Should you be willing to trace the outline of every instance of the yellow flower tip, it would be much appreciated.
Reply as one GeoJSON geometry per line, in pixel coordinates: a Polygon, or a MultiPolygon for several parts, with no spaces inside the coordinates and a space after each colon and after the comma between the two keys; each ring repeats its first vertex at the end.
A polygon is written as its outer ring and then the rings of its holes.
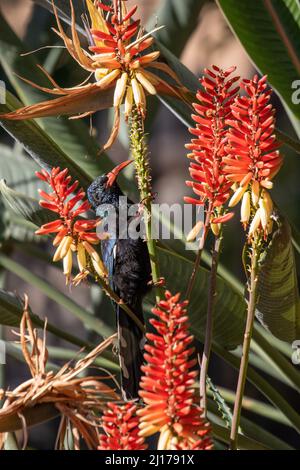
{"type": "Polygon", "coordinates": [[[116,80],[120,74],[122,72],[118,69],[116,70],[114,70],[103,77],[99,80],[97,81],[97,85],[101,88],[105,88],[109,86],[112,82],[116,80]]]}
{"type": "Polygon", "coordinates": [[[140,428],[139,435],[141,437],[148,437],[159,432],[159,428],[158,427],[148,423],[140,423],[139,428],[140,428]],[[144,426],[141,425],[145,424],[144,425],[144,426]]]}
{"type": "Polygon", "coordinates": [[[262,209],[258,208],[252,221],[250,225],[249,232],[249,237],[254,236],[262,221],[261,220],[261,210],[262,209]]]}
{"type": "Polygon", "coordinates": [[[108,273],[103,263],[100,259],[97,262],[96,260],[92,258],[92,263],[95,270],[98,275],[103,278],[108,276],[108,273]]]}
{"type": "Polygon", "coordinates": [[[156,89],[149,79],[147,78],[143,72],[136,72],[135,75],[137,79],[143,87],[148,93],[152,95],[156,95],[157,93],[156,89]]]}
{"type": "Polygon", "coordinates": [[[94,74],[95,78],[95,79],[97,82],[99,81],[108,74],[109,70],[110,69],[104,68],[97,68],[94,74]]]}
{"type": "Polygon", "coordinates": [[[135,104],[139,107],[141,105],[142,101],[141,87],[135,77],[131,81],[131,85],[135,104]]]}
{"type": "Polygon", "coordinates": [[[82,243],[78,243],[77,250],[77,261],[80,272],[84,271],[87,265],[87,262],[86,251],[82,243]]]}
{"type": "Polygon", "coordinates": [[[71,246],[73,240],[72,237],[68,236],[65,236],[60,242],[54,254],[53,258],[53,262],[56,262],[64,258],[66,255],[68,251],[71,246]]]}
{"type": "Polygon", "coordinates": [[[260,194],[260,187],[259,182],[255,180],[252,184],[251,187],[251,197],[253,206],[256,207],[258,203],[260,194]]]}
{"type": "Polygon", "coordinates": [[[197,236],[200,232],[203,227],[203,221],[198,221],[188,234],[186,240],[188,241],[186,242],[191,242],[195,240],[197,236]]]}
{"type": "Polygon", "coordinates": [[[138,79],[134,78],[131,80],[131,84],[133,95],[133,100],[137,107],[139,112],[143,118],[145,118],[146,108],[146,99],[143,87],[142,86],[137,80],[138,79]]]}
{"type": "Polygon", "coordinates": [[[114,107],[119,107],[121,104],[123,100],[126,90],[127,82],[128,78],[128,74],[125,72],[124,72],[121,77],[117,80],[117,84],[116,85],[114,95],[114,107]]]}
{"type": "Polygon", "coordinates": [[[263,190],[261,196],[259,200],[259,205],[261,213],[261,219],[262,225],[264,230],[266,230],[273,210],[273,203],[271,198],[267,191],[263,190]]]}
{"type": "Polygon", "coordinates": [[[272,189],[273,187],[273,182],[267,179],[263,180],[262,180],[260,184],[261,184],[261,186],[267,189],[272,189]]]}
{"type": "Polygon", "coordinates": [[[250,216],[251,208],[250,199],[250,195],[248,191],[246,192],[245,192],[242,199],[241,210],[241,221],[243,224],[247,224],[249,220],[250,216]]]}
{"type": "Polygon", "coordinates": [[[214,235],[217,236],[219,235],[221,228],[221,224],[219,223],[211,223],[211,229],[214,235]]]}
{"type": "Polygon", "coordinates": [[[64,256],[63,261],[63,271],[64,275],[68,278],[70,277],[72,269],[72,251],[69,247],[69,249],[66,255],[64,256]]]}
{"type": "Polygon", "coordinates": [[[72,243],[73,243],[73,238],[70,236],[66,236],[65,239],[65,241],[62,247],[61,252],[61,258],[65,258],[66,254],[67,256],[68,251],[70,251],[72,243]]]}
{"type": "Polygon", "coordinates": [[[128,119],[132,111],[133,103],[133,94],[132,87],[130,86],[128,86],[125,99],[125,116],[126,120],[128,119]]]}
{"type": "Polygon", "coordinates": [[[159,440],[157,446],[157,450],[168,450],[170,449],[170,445],[173,435],[171,430],[169,426],[167,425],[165,425],[161,430],[159,440]]]}
{"type": "Polygon", "coordinates": [[[247,186],[242,186],[237,189],[231,198],[228,205],[230,206],[228,207],[233,207],[239,203],[243,196],[247,188],[247,186]]]}

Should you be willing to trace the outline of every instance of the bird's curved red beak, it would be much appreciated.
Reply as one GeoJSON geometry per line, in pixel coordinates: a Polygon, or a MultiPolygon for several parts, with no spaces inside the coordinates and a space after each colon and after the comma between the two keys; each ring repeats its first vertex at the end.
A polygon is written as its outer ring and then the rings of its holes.
{"type": "Polygon", "coordinates": [[[132,160],[127,160],[123,162],[115,167],[112,171],[107,174],[108,180],[106,185],[107,187],[111,187],[115,181],[121,171],[131,163],[134,161],[132,160]]]}

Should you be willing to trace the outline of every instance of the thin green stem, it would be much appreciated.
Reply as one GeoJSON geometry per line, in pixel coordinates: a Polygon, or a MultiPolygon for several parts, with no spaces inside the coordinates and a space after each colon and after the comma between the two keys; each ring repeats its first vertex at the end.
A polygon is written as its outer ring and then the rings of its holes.
{"type": "Polygon", "coordinates": [[[149,160],[149,156],[144,128],[144,123],[142,118],[135,109],[132,113],[130,120],[130,128],[129,132],[130,146],[131,151],[135,164],[136,173],[141,202],[143,203],[147,245],[150,259],[153,285],[156,286],[156,302],[159,302],[161,295],[161,290],[158,285],[160,280],[160,275],[158,258],[156,245],[156,241],[152,236],[152,217],[151,208],[153,195],[152,194],[151,178],[149,160]]]}
{"type": "Polygon", "coordinates": [[[204,347],[201,364],[200,377],[200,406],[202,407],[204,415],[207,416],[207,389],[206,385],[208,368],[211,350],[213,333],[213,316],[216,298],[216,289],[217,275],[218,263],[222,239],[222,231],[219,235],[215,236],[212,254],[212,262],[210,275],[207,310],[206,327],[204,347]]]}
{"type": "Polygon", "coordinates": [[[247,318],[244,336],[242,355],[239,372],[235,403],[234,407],[232,425],[230,437],[230,444],[231,450],[237,450],[237,438],[240,421],[242,405],[247,375],[250,347],[253,329],[255,314],[255,309],[257,297],[257,284],[258,278],[257,273],[258,267],[256,238],[253,240],[251,250],[251,269],[249,285],[249,296],[247,314],[247,318]]]}

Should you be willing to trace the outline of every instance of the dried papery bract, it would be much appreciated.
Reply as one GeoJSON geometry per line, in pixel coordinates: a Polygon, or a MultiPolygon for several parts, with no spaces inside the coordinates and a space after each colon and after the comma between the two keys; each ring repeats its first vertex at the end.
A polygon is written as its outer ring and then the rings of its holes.
{"type": "Polygon", "coordinates": [[[62,170],[58,167],[52,169],[50,173],[45,170],[36,173],[37,177],[48,183],[52,191],[50,194],[40,190],[39,194],[43,198],[40,202],[40,206],[57,214],[60,218],[43,225],[35,234],[42,235],[56,233],[53,243],[56,249],[53,259],[54,263],[63,259],[63,268],[67,284],[71,277],[73,262],[73,254],[76,254],[79,273],[72,281],[77,284],[88,275],[91,269],[100,277],[105,277],[107,273],[104,265],[99,255],[94,246],[99,243],[99,239],[95,230],[100,220],[83,219],[79,217],[91,208],[85,197],[85,193],[82,188],[78,190],[78,181],[72,182],[72,178],[68,173],[68,169],[62,170]]]}
{"type": "Polygon", "coordinates": [[[233,118],[227,121],[231,128],[228,133],[228,143],[226,147],[228,155],[224,160],[225,165],[224,170],[229,181],[236,185],[234,193],[229,203],[230,208],[241,202],[241,221],[245,228],[249,227],[248,235],[251,239],[259,229],[266,237],[272,230],[272,221],[273,203],[268,191],[273,187],[273,179],[282,165],[282,158],[278,149],[280,144],[276,141],[275,130],[275,111],[270,102],[272,90],[267,88],[267,76],[263,76],[260,80],[256,74],[252,80],[243,80],[242,85],[247,95],[237,97],[231,106],[233,118]]]}
{"type": "Polygon", "coordinates": [[[234,66],[225,71],[214,65],[209,69],[205,69],[206,75],[199,80],[204,90],[198,90],[197,97],[199,102],[193,104],[196,114],[191,115],[195,123],[195,128],[189,128],[190,132],[195,136],[185,147],[191,151],[187,156],[191,160],[189,172],[193,181],[187,181],[187,185],[192,188],[197,198],[185,197],[185,202],[200,205],[205,205],[209,217],[207,222],[212,225],[213,230],[216,231],[217,225],[230,219],[233,214],[223,214],[223,207],[230,195],[230,185],[223,171],[224,166],[223,158],[226,154],[226,135],[228,128],[226,121],[231,117],[231,106],[239,89],[236,85],[239,77],[232,75],[235,70],[234,66]]]}
{"type": "Polygon", "coordinates": [[[139,420],[136,414],[137,409],[137,405],[133,403],[120,404],[112,402],[109,402],[103,414],[102,421],[102,426],[104,433],[100,437],[100,444],[98,448],[100,450],[144,450],[148,447],[145,443],[144,438],[139,436],[139,420]]]}
{"type": "Polygon", "coordinates": [[[91,43],[88,50],[82,48],[76,28],[76,20],[73,4],[70,0],[71,12],[71,38],[66,34],[59,18],[55,3],[52,1],[58,29],[54,30],[64,42],[66,48],[75,61],[96,80],[92,83],[87,83],[88,79],[81,84],[70,88],[62,88],[54,80],[41,66],[40,68],[46,75],[53,87],[49,88],[39,86],[29,80],[23,79],[28,83],[44,92],[59,96],[58,98],[31,105],[1,116],[6,119],[18,120],[57,115],[68,115],[75,119],[91,115],[97,111],[114,105],[115,111],[115,117],[112,132],[103,149],[109,148],[117,138],[120,122],[120,106],[124,101],[126,119],[131,113],[133,104],[144,118],[146,113],[146,95],[159,93],[171,95],[186,101],[187,91],[182,85],[176,75],[165,62],[158,62],[159,52],[154,50],[148,51],[155,41],[150,33],[145,33],[140,25],[140,19],[133,20],[137,8],[133,7],[128,13],[125,0],[120,0],[105,4],[98,1],[86,0],[90,23],[86,20],[85,25],[91,43]],[[155,72],[158,70],[170,78],[173,84],[169,83],[155,72]]]}
{"type": "Polygon", "coordinates": [[[23,355],[30,371],[31,377],[12,391],[6,390],[0,390],[0,399],[5,400],[3,406],[0,410],[0,422],[10,417],[17,416],[22,419],[24,436],[28,435],[26,423],[24,416],[25,411],[41,404],[52,404],[61,414],[63,424],[60,428],[60,436],[58,436],[58,442],[62,443],[68,423],[74,435],[79,437],[76,446],[80,445],[81,438],[89,449],[96,449],[99,442],[99,415],[107,401],[119,399],[117,393],[102,381],[110,376],[101,377],[89,376],[83,374],[99,355],[112,344],[116,337],[114,335],[102,342],[83,358],[74,363],[70,362],[61,367],[57,372],[47,369],[48,352],[46,346],[46,322],[43,339],[39,338],[37,330],[33,328],[28,307],[28,300],[26,296],[24,311],[20,325],[20,339],[23,355]]]}
{"type": "Polygon", "coordinates": [[[145,353],[144,357],[146,364],[142,367],[143,373],[140,395],[145,403],[145,407],[137,411],[140,421],[140,436],[149,436],[160,432],[158,449],[163,450],[185,449],[208,450],[212,448],[212,442],[210,436],[210,426],[202,416],[202,410],[199,405],[199,398],[196,393],[195,386],[195,379],[198,373],[194,368],[197,359],[193,359],[194,349],[191,345],[194,337],[188,333],[188,319],[186,310],[187,302],[180,302],[178,294],[173,296],[167,291],[164,298],[152,311],[157,318],[149,320],[157,333],[146,333],[148,341],[145,346],[145,353]]]}

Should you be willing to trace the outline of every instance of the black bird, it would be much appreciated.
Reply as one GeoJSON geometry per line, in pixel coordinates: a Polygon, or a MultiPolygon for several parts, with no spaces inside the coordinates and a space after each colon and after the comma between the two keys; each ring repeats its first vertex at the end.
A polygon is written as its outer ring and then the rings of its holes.
{"type": "MultiPolygon", "coordinates": [[[[116,181],[119,172],[132,161],[128,160],[113,169],[110,173],[99,177],[88,187],[87,194],[89,201],[97,216],[103,219],[104,230],[109,229],[105,226],[105,222],[110,220],[111,215],[115,210],[116,218],[116,230],[114,235],[110,234],[110,238],[101,241],[101,248],[103,261],[108,271],[110,285],[113,290],[135,314],[144,325],[142,305],[142,300],[148,289],[151,278],[150,260],[146,243],[139,237],[135,239],[121,237],[122,233],[127,231],[128,225],[132,217],[126,216],[124,227],[119,228],[119,219],[121,206],[119,197],[124,196],[116,181]]],[[[144,335],[142,331],[123,309],[120,305],[114,303],[119,343],[119,356],[121,371],[121,387],[124,400],[137,399],[141,374],[141,366],[143,362],[143,355],[144,335]]],[[[127,214],[133,203],[127,198],[127,214]]]]}

